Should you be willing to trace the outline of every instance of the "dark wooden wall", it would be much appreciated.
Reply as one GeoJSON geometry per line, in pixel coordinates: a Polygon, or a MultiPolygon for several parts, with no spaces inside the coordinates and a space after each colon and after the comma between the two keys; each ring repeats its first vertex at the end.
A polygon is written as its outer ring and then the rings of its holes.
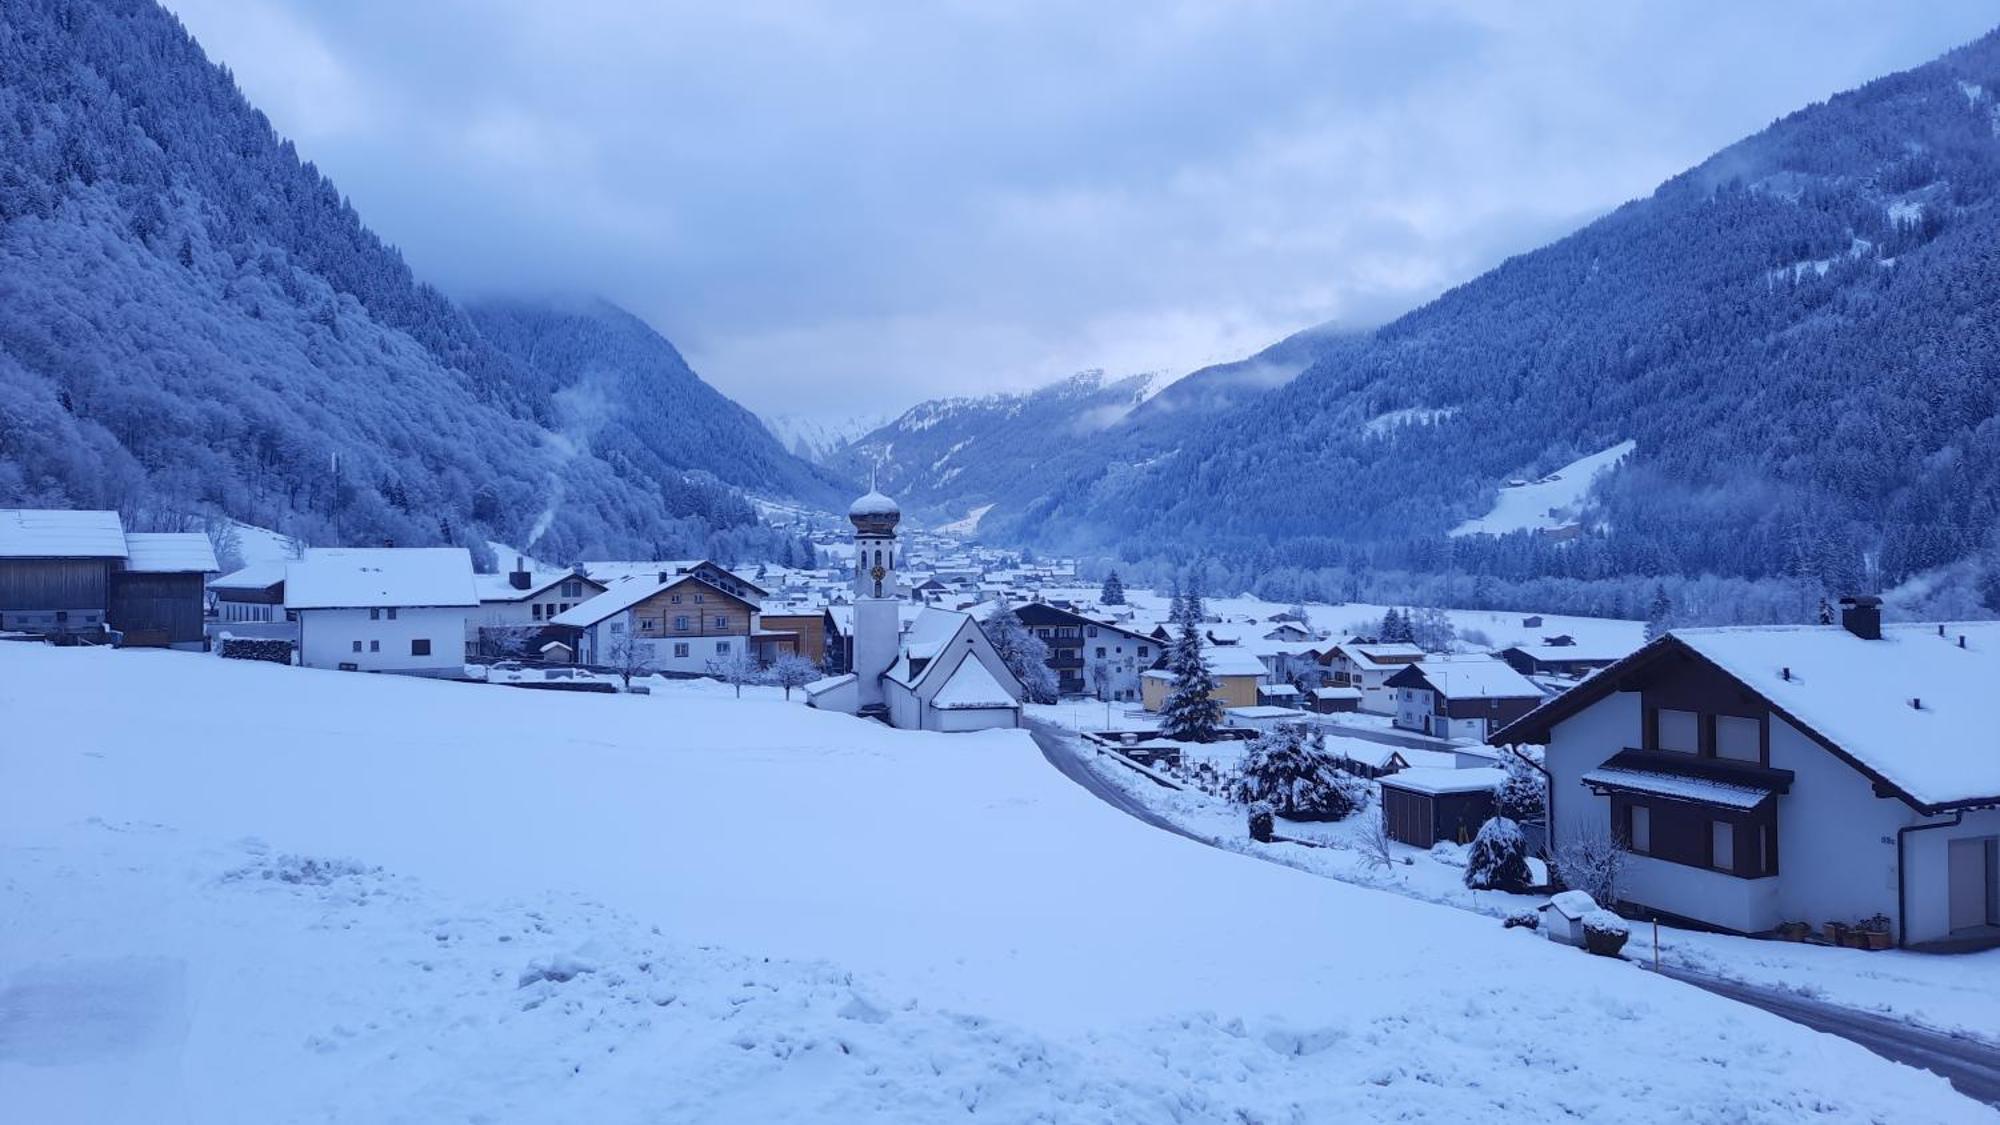
{"type": "Polygon", "coordinates": [[[112,576],[109,621],[113,627],[127,633],[164,633],[167,644],[199,643],[203,637],[204,601],[203,575],[198,574],[120,574],[112,576]]]}
{"type": "Polygon", "coordinates": [[[0,559],[0,609],[12,611],[103,610],[107,604],[109,562],[105,560],[49,559],[0,559]]]}

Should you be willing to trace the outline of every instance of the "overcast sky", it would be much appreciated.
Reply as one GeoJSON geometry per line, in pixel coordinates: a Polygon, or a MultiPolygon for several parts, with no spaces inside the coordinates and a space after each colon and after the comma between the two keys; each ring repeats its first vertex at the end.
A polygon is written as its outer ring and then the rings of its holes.
{"type": "Polygon", "coordinates": [[[927,397],[1025,388],[1087,368],[1180,375],[1320,322],[1375,324],[1632,196],[1788,111],[1975,38],[1997,17],[1992,0],[1728,2],[1150,2],[664,3],[652,0],[167,0],[211,54],[425,278],[464,298],[487,292],[594,292],[628,307],[669,336],[709,381],[760,413],[838,417],[899,410],[927,397]]]}

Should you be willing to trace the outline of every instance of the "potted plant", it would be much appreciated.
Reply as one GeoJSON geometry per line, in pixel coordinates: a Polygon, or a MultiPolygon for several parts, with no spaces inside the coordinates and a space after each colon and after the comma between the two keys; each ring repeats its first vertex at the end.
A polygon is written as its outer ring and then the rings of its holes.
{"type": "Polygon", "coordinates": [[[1890,919],[1884,914],[1878,913],[1858,922],[1855,932],[1860,936],[1863,943],[1861,947],[1874,951],[1891,949],[1890,919]]]}
{"type": "Polygon", "coordinates": [[[1778,937],[1782,940],[1796,942],[1804,941],[1809,934],[1811,929],[1810,925],[1802,921],[1788,921],[1780,923],[1776,930],[1778,937]]]}
{"type": "Polygon", "coordinates": [[[1587,951],[1593,954],[1611,957],[1617,957],[1629,938],[1629,929],[1625,921],[1613,912],[1602,908],[1586,913],[1581,920],[1587,951]]]}
{"type": "Polygon", "coordinates": [[[1845,936],[1849,928],[1847,923],[1830,920],[1824,923],[1823,930],[1827,941],[1831,944],[1837,946],[1845,944],[1845,936]]]}

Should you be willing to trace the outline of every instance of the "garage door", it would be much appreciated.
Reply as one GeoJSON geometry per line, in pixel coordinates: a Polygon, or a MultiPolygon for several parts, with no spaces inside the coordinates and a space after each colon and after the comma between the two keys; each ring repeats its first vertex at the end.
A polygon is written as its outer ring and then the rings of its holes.
{"type": "Polygon", "coordinates": [[[1991,894],[1992,880],[1989,870],[1991,840],[1984,838],[1954,840],[1950,842],[1949,859],[1949,924],[1953,932],[1992,924],[1995,914],[1991,894]]]}

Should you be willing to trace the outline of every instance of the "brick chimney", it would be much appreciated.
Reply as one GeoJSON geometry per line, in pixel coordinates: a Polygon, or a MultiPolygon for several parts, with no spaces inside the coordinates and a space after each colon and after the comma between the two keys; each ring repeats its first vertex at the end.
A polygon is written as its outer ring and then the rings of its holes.
{"type": "Polygon", "coordinates": [[[1881,640],[1881,598],[1870,595],[1850,595],[1840,598],[1840,614],[1842,627],[1859,638],[1870,640],[1881,640]]]}

